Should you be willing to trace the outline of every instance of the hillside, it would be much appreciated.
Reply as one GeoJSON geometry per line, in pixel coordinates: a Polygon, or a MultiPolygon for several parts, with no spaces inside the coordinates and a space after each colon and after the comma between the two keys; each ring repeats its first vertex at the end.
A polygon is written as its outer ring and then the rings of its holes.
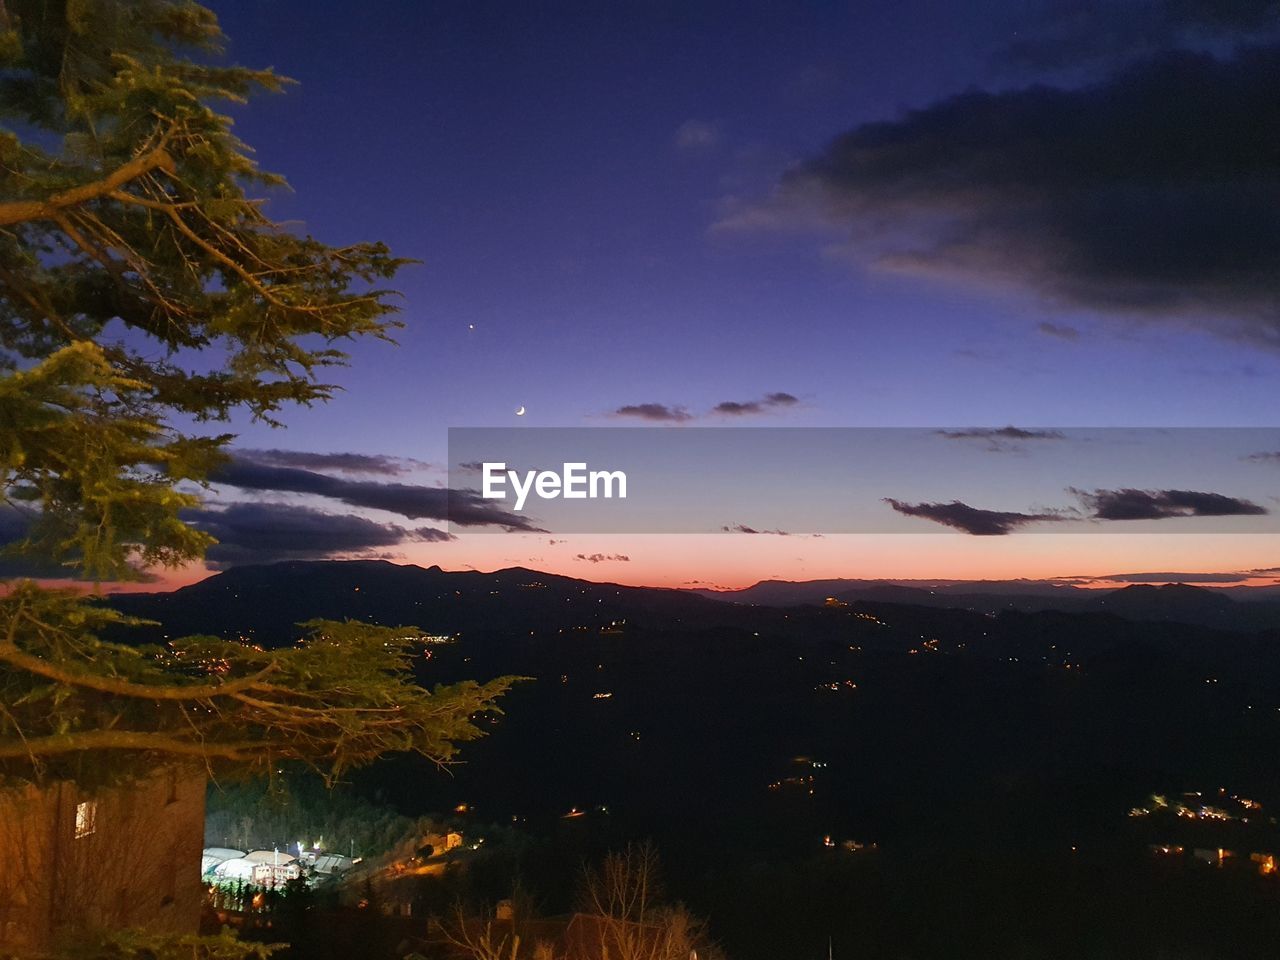
{"type": "Polygon", "coordinates": [[[701,596],[723,602],[776,607],[825,603],[829,597],[844,602],[887,602],[989,613],[1014,610],[1025,612],[1050,611],[1078,613],[1106,612],[1132,620],[1180,622],[1244,631],[1280,628],[1280,601],[1270,588],[1213,588],[1177,583],[1159,585],[1135,584],[1114,590],[1087,589],[1032,581],[980,581],[922,585],[884,581],[831,579],[810,581],[763,581],[738,591],[696,591],[701,596]]]}
{"type": "MultiPolygon", "coordinates": [[[[1182,841],[1181,836],[1137,831],[1126,812],[1154,792],[1227,788],[1273,809],[1280,805],[1280,778],[1257,759],[1280,752],[1280,633],[1246,634],[1169,621],[1129,620],[1107,612],[990,612],[865,600],[840,605],[748,606],[672,591],[598,584],[519,569],[477,574],[363,561],[283,564],[235,569],[173,593],[115,597],[119,607],[163,622],[154,635],[211,631],[273,644],[291,640],[297,621],[316,616],[408,623],[455,637],[416,656],[413,667],[424,685],[510,673],[529,678],[505,698],[504,714],[446,775],[423,761],[397,757],[354,775],[353,790],[411,816],[463,808],[476,833],[495,837],[498,823],[541,846],[520,868],[542,875],[552,911],[572,908],[554,892],[568,890],[584,856],[641,837],[661,845],[673,894],[719,917],[768,912],[786,881],[843,865],[828,882],[851,895],[896,884],[913,904],[922,889],[955,912],[996,924],[1007,886],[975,887],[974,872],[1027,877],[1042,904],[1071,894],[1077,845],[1122,889],[1165,890],[1148,876],[1148,843],[1182,841]],[[827,847],[825,839],[877,845],[875,855],[827,847]]],[[[797,898],[787,907],[793,923],[884,931],[885,907],[827,909],[820,898],[797,898]]],[[[1120,599],[1148,617],[1150,601],[1201,610],[1199,593],[1140,590],[1120,599]]],[[[1244,849],[1280,850],[1280,833],[1262,821],[1244,849]]],[[[1231,827],[1208,826],[1189,844],[1232,847],[1231,827]]],[[[761,960],[783,954],[741,937],[734,954],[761,960]]],[[[1106,908],[1116,893],[1100,886],[1092,910],[1106,908]]],[[[1222,902],[1188,916],[1222,916],[1222,902]]]]}

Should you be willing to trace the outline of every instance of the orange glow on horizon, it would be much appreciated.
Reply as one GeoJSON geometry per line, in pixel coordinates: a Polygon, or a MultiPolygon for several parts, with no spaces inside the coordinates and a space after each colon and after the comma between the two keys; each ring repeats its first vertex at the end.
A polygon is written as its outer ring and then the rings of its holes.
{"type": "MultiPolygon", "coordinates": [[[[755,534],[570,536],[560,539],[528,534],[462,534],[453,542],[410,545],[392,562],[487,572],[513,567],[601,582],[672,588],[741,589],[763,580],[843,579],[937,581],[1019,580],[1069,582],[1082,588],[1116,589],[1133,581],[1106,579],[1119,574],[1181,573],[1185,576],[1148,582],[1184,582],[1211,585],[1269,586],[1280,582],[1271,538],[1251,535],[1212,535],[1028,534],[982,538],[949,533],[923,534],[832,535],[820,537],[755,534]],[[1239,573],[1237,580],[1196,581],[1192,574],[1239,573]]],[[[103,592],[170,591],[216,573],[196,564],[179,570],[159,571],[150,583],[103,584],[103,592]]]]}

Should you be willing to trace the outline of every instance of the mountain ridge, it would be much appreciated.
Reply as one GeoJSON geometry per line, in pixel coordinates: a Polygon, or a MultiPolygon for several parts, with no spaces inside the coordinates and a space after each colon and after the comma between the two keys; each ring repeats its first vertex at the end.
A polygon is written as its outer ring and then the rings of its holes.
{"type": "Polygon", "coordinates": [[[1137,621],[1178,622],[1236,630],[1257,630],[1280,626],[1280,604],[1265,596],[1237,602],[1229,592],[1188,584],[1135,584],[1112,590],[1048,584],[1046,592],[1034,592],[1037,581],[958,581],[938,582],[874,580],[763,581],[737,592],[626,585],[556,574],[517,565],[492,571],[451,570],[380,560],[295,560],[269,564],[237,566],[169,592],[115,594],[109,602],[126,612],[159,620],[177,610],[181,624],[165,622],[167,627],[204,631],[203,623],[223,624],[260,605],[282,608],[274,623],[282,631],[293,627],[279,600],[284,595],[303,595],[308,617],[337,618],[360,616],[378,622],[409,622],[428,614],[444,633],[479,621],[489,626],[518,628],[531,617],[540,620],[568,609],[584,611],[583,623],[597,626],[640,615],[669,619],[705,621],[721,617],[730,608],[814,606],[833,601],[846,604],[892,604],[983,613],[1020,612],[1106,613],[1137,621]]]}

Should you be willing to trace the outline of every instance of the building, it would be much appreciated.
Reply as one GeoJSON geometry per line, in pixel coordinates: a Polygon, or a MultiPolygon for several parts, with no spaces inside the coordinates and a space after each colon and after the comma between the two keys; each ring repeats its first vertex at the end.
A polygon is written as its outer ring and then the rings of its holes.
{"type": "Polygon", "coordinates": [[[16,786],[0,791],[0,953],[47,951],[60,936],[133,927],[164,933],[191,934],[198,930],[204,888],[200,878],[206,781],[205,771],[166,770],[148,779],[88,793],[69,782],[16,786]]]}
{"type": "Polygon", "coordinates": [[[283,886],[290,881],[301,877],[301,865],[294,856],[275,850],[258,850],[247,853],[243,859],[253,867],[251,880],[255,885],[274,888],[283,886]]]}

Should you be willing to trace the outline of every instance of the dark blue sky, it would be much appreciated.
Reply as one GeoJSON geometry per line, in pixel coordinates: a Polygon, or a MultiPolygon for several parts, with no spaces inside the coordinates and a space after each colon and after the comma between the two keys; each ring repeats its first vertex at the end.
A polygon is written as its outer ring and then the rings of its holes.
{"type": "Polygon", "coordinates": [[[974,88],[1019,86],[1038,73],[1000,56],[1003,47],[1042,23],[1042,5],[1025,3],[641,4],[627,12],[588,5],[381,2],[358,7],[275,1],[217,5],[238,62],[271,65],[301,82],[287,96],[257,99],[237,120],[265,167],[286,173],[297,193],[273,206],[331,241],[378,238],[425,263],[402,274],[407,323],[400,351],[364,346],[345,381],[353,392],[323,412],[297,418],[289,442],[314,445],[337,418],[355,426],[343,442],[433,458],[447,425],[504,423],[521,403],[537,423],[574,424],[631,403],[658,402],[700,409],[781,389],[805,400],[790,421],[823,424],[976,423],[1216,424],[1274,420],[1276,357],[1168,327],[1099,323],[1086,311],[1047,308],[1021,290],[1008,294],[872,269],[824,251],[837,234],[715,231],[729,204],[766,198],[781,171],[818,151],[838,133],[974,88]],[[1082,331],[1075,341],[1055,339],[1036,329],[1044,320],[1082,331]],[[374,413],[390,404],[405,414],[392,423],[374,413]]]}
{"type": "Polygon", "coordinates": [[[274,67],[300,85],[235,111],[238,132],[296,191],[273,199],[272,214],[299,220],[328,243],[377,239],[422,262],[396,280],[405,295],[401,347],[360,344],[334,403],[290,416],[287,435],[247,426],[242,446],[391,454],[441,463],[448,426],[655,423],[615,413],[623,408],[682,410],[702,425],[1268,425],[1277,422],[1280,363],[1275,252],[1280,246],[1275,149],[1274,116],[1251,101],[1277,73],[1275,5],[1209,0],[957,2],[556,4],[375,2],[362,5],[249,0],[215,4],[237,63],[274,67]],[[798,399],[745,416],[711,415],[717,403],[754,401],[780,390],[798,399]]]}

